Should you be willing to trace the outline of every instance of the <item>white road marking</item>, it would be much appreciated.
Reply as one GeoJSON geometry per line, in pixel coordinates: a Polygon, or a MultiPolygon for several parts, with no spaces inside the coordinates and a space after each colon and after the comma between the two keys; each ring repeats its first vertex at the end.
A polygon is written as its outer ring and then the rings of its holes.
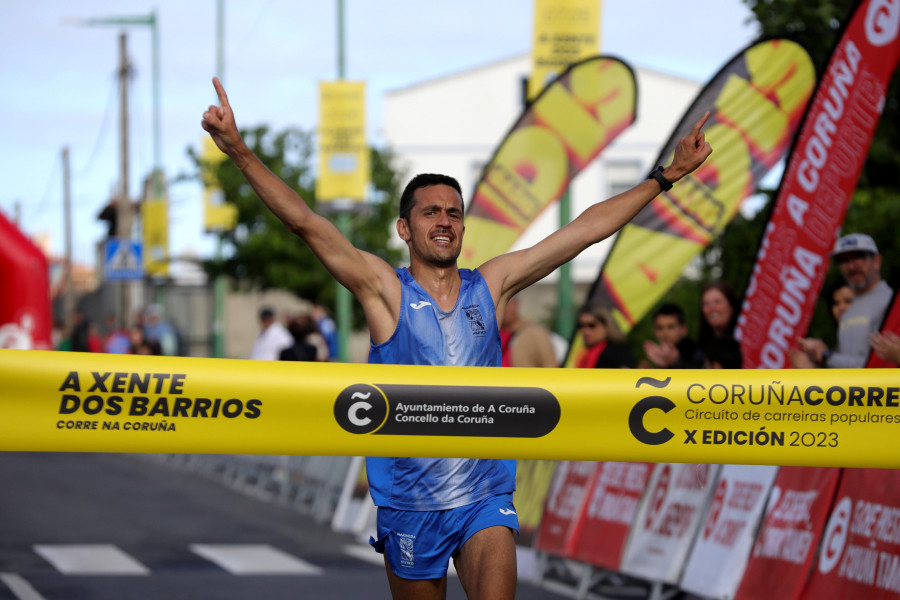
{"type": "Polygon", "coordinates": [[[6,585],[18,600],[46,600],[23,578],[15,573],[0,573],[0,582],[6,585]]]}
{"type": "Polygon", "coordinates": [[[67,575],[149,575],[149,569],[136,560],[113,545],[105,544],[73,544],[69,545],[34,545],[34,551],[49,562],[60,572],[67,575]]]}
{"type": "Polygon", "coordinates": [[[266,575],[285,574],[318,575],[322,573],[322,569],[271,546],[262,544],[255,545],[251,544],[192,544],[189,549],[196,554],[216,564],[230,573],[238,575],[266,575]]]}

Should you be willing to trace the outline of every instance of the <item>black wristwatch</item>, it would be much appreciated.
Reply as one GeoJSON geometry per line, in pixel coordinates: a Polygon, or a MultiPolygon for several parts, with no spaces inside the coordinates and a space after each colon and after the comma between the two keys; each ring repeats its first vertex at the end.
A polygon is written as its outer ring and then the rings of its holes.
{"type": "Polygon", "coordinates": [[[673,183],[666,179],[662,172],[663,170],[663,166],[657,166],[649,173],[648,179],[655,179],[658,183],[663,191],[669,191],[673,187],[673,183]]]}

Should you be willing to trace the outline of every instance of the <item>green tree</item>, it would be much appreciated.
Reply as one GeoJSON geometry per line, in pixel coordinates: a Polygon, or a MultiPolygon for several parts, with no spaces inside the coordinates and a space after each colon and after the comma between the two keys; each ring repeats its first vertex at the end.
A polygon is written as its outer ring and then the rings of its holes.
{"type": "MultiPolygon", "coordinates": [[[[234,230],[223,235],[225,259],[221,261],[211,260],[203,265],[211,278],[223,273],[229,277],[235,286],[245,288],[276,288],[288,290],[300,297],[333,307],[336,291],[335,281],[303,241],[287,229],[265,206],[231,161],[225,161],[215,166],[205,165],[194,149],[188,150],[199,170],[213,168],[224,194],[224,201],[238,207],[238,224],[234,230]]],[[[401,261],[403,251],[388,244],[399,207],[400,177],[392,168],[392,155],[387,150],[371,149],[373,198],[351,217],[348,235],[355,246],[379,256],[392,265],[401,261]]],[[[324,207],[318,204],[315,194],[315,177],[312,165],[314,144],[311,132],[293,128],[273,133],[265,125],[241,131],[245,141],[265,166],[299,194],[312,209],[333,219],[324,207]]],[[[356,323],[362,323],[361,310],[358,305],[354,306],[356,323]]]]}

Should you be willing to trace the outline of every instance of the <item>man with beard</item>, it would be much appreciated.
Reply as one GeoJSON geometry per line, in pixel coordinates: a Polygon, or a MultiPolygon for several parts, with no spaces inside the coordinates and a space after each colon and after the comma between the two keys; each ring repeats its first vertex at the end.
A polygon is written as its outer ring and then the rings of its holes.
{"type": "Polygon", "coordinates": [[[840,238],[836,244],[831,256],[838,266],[844,278],[853,290],[854,296],[849,308],[842,314],[839,322],[836,349],[832,352],[821,339],[803,339],[799,341],[800,349],[806,353],[814,364],[834,368],[864,368],[871,350],[870,335],[878,332],[894,292],[880,277],[881,256],[873,239],[868,234],[852,233],[840,238]]]}

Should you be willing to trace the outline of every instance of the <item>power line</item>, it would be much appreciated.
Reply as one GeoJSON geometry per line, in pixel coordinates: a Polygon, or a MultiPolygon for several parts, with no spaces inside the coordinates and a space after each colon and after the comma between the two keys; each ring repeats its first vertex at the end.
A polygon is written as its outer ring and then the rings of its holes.
{"type": "Polygon", "coordinates": [[[114,112],[116,96],[116,80],[114,76],[111,82],[107,104],[97,137],[90,155],[85,165],[74,173],[73,179],[80,179],[87,175],[93,167],[97,157],[99,155],[102,144],[105,140],[110,117],[114,112]]]}

